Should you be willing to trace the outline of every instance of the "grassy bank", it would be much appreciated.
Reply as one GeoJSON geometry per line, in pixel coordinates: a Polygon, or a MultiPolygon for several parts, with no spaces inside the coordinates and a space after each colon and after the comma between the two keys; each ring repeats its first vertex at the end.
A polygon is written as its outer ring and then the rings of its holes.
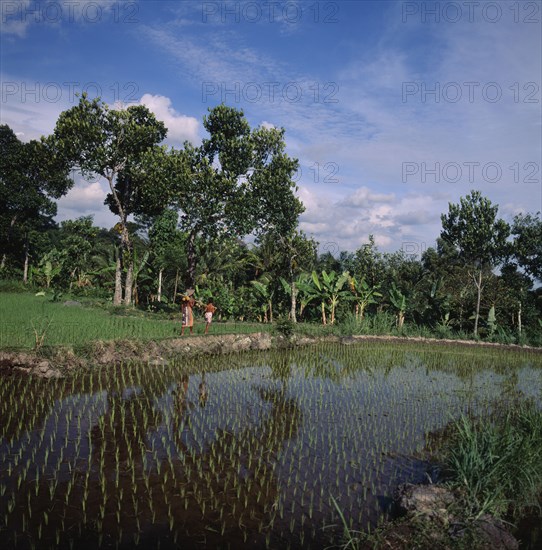
{"type": "Polygon", "coordinates": [[[475,519],[486,513],[508,521],[516,522],[529,510],[537,508],[542,522],[542,509],[539,504],[542,493],[542,411],[531,402],[521,402],[504,412],[498,411],[492,419],[473,419],[463,416],[454,426],[451,439],[445,447],[443,456],[449,478],[449,484],[461,491],[463,508],[468,517],[475,519]]]}
{"type": "Polygon", "coordinates": [[[448,507],[449,516],[454,518],[454,526],[420,516],[401,518],[383,525],[373,533],[352,532],[345,522],[343,548],[361,549],[378,548],[398,549],[405,547],[423,549],[445,548],[454,549],[489,549],[488,541],[483,539],[477,529],[480,518],[495,518],[515,536],[522,549],[531,550],[539,548],[542,543],[542,409],[533,401],[519,401],[504,410],[498,410],[490,417],[473,418],[463,415],[439,434],[440,443],[433,451],[432,459],[443,467],[443,478],[440,482],[456,495],[456,501],[448,507]]]}
{"type": "MultiPolygon", "coordinates": [[[[50,293],[41,297],[30,293],[0,292],[0,349],[28,350],[48,346],[68,345],[78,347],[97,340],[120,340],[157,341],[177,337],[180,333],[180,310],[176,308],[160,311],[146,311],[136,308],[114,307],[107,301],[84,299],[74,305],[65,305],[66,295],[60,301],[53,301],[54,295],[50,293]]],[[[215,319],[211,330],[213,334],[239,334],[274,331],[287,336],[293,335],[317,337],[358,335],[363,336],[391,336],[436,339],[469,340],[474,341],[473,335],[462,332],[453,332],[448,328],[429,329],[429,327],[405,324],[400,330],[396,328],[394,315],[383,313],[357,320],[352,316],[347,317],[336,324],[324,326],[317,323],[292,323],[287,319],[277,318],[274,324],[236,321],[220,322],[215,319]]],[[[477,341],[505,344],[524,344],[538,347],[542,344],[542,335],[532,335],[519,338],[505,334],[495,335],[477,341]]],[[[203,335],[205,323],[197,309],[194,334],[203,335]]]]}
{"type": "MultiPolygon", "coordinates": [[[[77,346],[96,340],[116,340],[120,339],[159,340],[175,337],[180,334],[180,312],[169,314],[150,313],[135,309],[117,308],[98,302],[83,302],[79,305],[66,306],[63,301],[55,302],[51,301],[51,296],[36,296],[32,294],[14,293],[0,293],[0,348],[31,349],[42,346],[72,345],[77,346]]],[[[212,329],[213,334],[225,334],[248,333],[265,331],[268,326],[255,323],[214,322],[212,329]]],[[[204,333],[204,319],[196,319],[194,334],[204,333]]]]}

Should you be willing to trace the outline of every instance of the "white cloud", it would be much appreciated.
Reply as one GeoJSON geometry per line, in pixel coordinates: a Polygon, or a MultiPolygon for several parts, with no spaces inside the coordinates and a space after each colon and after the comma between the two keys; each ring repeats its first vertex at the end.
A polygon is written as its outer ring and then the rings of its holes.
{"type": "Polygon", "coordinates": [[[116,16],[113,11],[111,0],[91,0],[79,2],[60,0],[37,2],[33,0],[10,0],[1,2],[2,34],[18,38],[25,38],[30,27],[39,25],[59,28],[63,25],[76,24],[98,24],[109,19],[113,21],[116,16]]]}
{"type": "MultiPolygon", "coordinates": [[[[339,59],[334,67],[324,66],[311,75],[280,49],[259,49],[242,31],[243,26],[220,24],[220,13],[207,26],[201,20],[201,9],[189,2],[167,8],[181,11],[182,21],[173,17],[163,24],[142,24],[137,28],[148,44],[154,44],[168,57],[172,72],[181,76],[191,98],[207,106],[226,100],[231,106],[242,107],[251,123],[267,127],[285,127],[288,154],[299,158],[303,171],[298,192],[307,209],[301,217],[301,227],[322,242],[337,242],[342,249],[356,250],[373,233],[379,246],[397,249],[405,242],[433,243],[440,230],[440,214],[472,189],[480,189],[492,202],[502,205],[499,214],[511,216],[518,211],[542,210],[540,180],[540,90],[532,104],[522,101],[530,90],[523,87],[528,82],[540,83],[540,26],[513,23],[512,2],[502,10],[509,15],[497,24],[484,22],[434,25],[401,21],[401,2],[386,3],[385,27],[378,41],[355,53],[345,53],[346,62],[339,59]],[[403,82],[424,83],[429,89],[437,83],[478,81],[476,102],[468,102],[468,89],[463,86],[464,100],[455,103],[430,96],[423,102],[420,93],[405,100],[402,94],[403,82]],[[439,181],[430,172],[425,178],[421,171],[405,179],[403,169],[406,162],[432,167],[436,164],[480,162],[476,178],[470,182],[465,167],[463,179],[456,183],[440,174],[439,181]],[[319,183],[329,174],[324,163],[335,163],[339,168],[339,184],[315,186],[314,163],[320,164],[319,183]],[[495,104],[482,99],[483,84],[494,81],[502,87],[503,99],[495,104]],[[302,102],[287,101],[280,92],[288,82],[298,82],[304,91],[302,102]],[[499,182],[485,181],[480,167],[489,162],[499,162],[503,173],[499,182]],[[262,101],[248,101],[243,87],[254,81],[264,91],[262,101]],[[337,103],[323,102],[325,83],[338,83],[337,103]],[[263,83],[279,82],[274,100],[270,100],[263,83]],[[510,86],[517,82],[521,100],[516,102],[510,86]],[[314,83],[320,86],[320,102],[313,101],[314,83]],[[524,166],[530,162],[538,165],[537,175],[524,166]],[[239,99],[227,92],[237,86],[241,89],[239,99]],[[517,163],[519,174],[509,168],[517,163]]],[[[3,104],[2,120],[16,121],[10,125],[27,139],[51,132],[62,105],[3,104]]],[[[169,129],[168,138],[177,145],[186,139],[198,143],[200,127],[197,119],[176,111],[177,97],[146,94],[141,99],[169,129]]]]}
{"type": "Polygon", "coordinates": [[[199,133],[199,123],[196,118],[187,116],[179,113],[174,109],[170,98],[160,95],[144,94],[140,100],[140,104],[144,105],[155,114],[158,119],[164,122],[168,130],[167,139],[177,144],[181,144],[187,140],[194,144],[200,140],[199,133]]]}
{"type": "Polygon", "coordinates": [[[80,212],[81,215],[102,208],[106,196],[106,192],[99,181],[88,183],[80,181],[63,197],[58,201],[59,207],[70,209],[70,210],[80,212]]]}
{"type": "Polygon", "coordinates": [[[389,203],[395,199],[395,195],[392,193],[389,194],[377,193],[372,192],[368,187],[364,186],[358,188],[355,192],[347,196],[344,200],[339,202],[339,205],[352,208],[359,207],[367,207],[374,203],[382,203],[380,202],[389,203]]]}

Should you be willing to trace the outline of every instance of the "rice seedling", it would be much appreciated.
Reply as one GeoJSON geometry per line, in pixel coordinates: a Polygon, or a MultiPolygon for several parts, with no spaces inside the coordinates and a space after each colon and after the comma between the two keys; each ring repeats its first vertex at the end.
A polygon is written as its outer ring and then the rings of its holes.
{"type": "Polygon", "coordinates": [[[427,435],[466,413],[476,415],[496,409],[509,396],[539,399],[542,394],[541,360],[531,355],[446,348],[387,347],[372,345],[341,347],[330,344],[311,349],[194,359],[160,368],[134,364],[100,368],[49,383],[15,376],[0,378],[0,509],[4,510],[0,522],[10,544],[24,531],[45,546],[75,544],[86,536],[99,545],[107,539],[117,545],[143,543],[145,537],[157,537],[157,542],[206,540],[209,545],[248,546],[325,546],[330,538],[340,539],[346,527],[351,533],[375,526],[384,513],[376,495],[389,494],[398,482],[422,480],[426,464],[414,456],[427,444],[427,435]],[[198,396],[203,374],[209,397],[203,404],[198,396]],[[323,525],[337,524],[337,529],[322,531],[323,525]],[[169,535],[154,534],[163,527],[169,535]]]}

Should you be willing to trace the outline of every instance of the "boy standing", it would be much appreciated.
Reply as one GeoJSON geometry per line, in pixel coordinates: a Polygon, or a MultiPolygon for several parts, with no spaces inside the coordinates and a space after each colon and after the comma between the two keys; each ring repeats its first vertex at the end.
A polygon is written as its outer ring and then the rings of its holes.
{"type": "Polygon", "coordinates": [[[213,299],[209,299],[208,302],[207,306],[206,306],[204,315],[206,324],[205,329],[205,334],[209,333],[208,332],[209,327],[212,321],[213,314],[216,310],[217,308],[213,305],[212,300],[213,299]]]}

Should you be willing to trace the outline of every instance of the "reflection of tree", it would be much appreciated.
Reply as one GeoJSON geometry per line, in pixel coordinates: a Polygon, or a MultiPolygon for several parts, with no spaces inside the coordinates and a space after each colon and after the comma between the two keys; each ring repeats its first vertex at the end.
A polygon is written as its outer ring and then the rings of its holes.
{"type": "Polygon", "coordinates": [[[256,538],[261,544],[273,528],[279,491],[274,471],[277,454],[286,440],[296,436],[301,420],[301,413],[294,400],[285,397],[284,391],[259,388],[255,390],[262,402],[262,419],[237,433],[219,429],[211,444],[203,448],[188,443],[186,432],[191,430],[188,414],[196,406],[189,399],[187,375],[177,383],[172,410],[160,413],[155,404],[168,395],[170,377],[155,376],[136,390],[122,392],[118,382],[111,383],[107,398],[107,409],[85,438],[83,433],[79,458],[67,461],[55,456],[64,474],[57,480],[37,476],[33,470],[22,483],[15,504],[21,510],[32,509],[32,517],[26,511],[11,515],[6,530],[8,542],[16,539],[19,533],[36,544],[68,547],[70,539],[88,541],[92,544],[115,545],[115,541],[127,545],[138,543],[154,547],[161,541],[162,546],[205,541],[211,546],[218,546],[226,539],[233,546],[252,546],[256,538]],[[160,433],[171,411],[172,441],[160,433]]]}
{"type": "Polygon", "coordinates": [[[0,408],[0,422],[1,430],[0,435],[7,440],[14,440],[19,438],[23,433],[42,428],[45,421],[50,414],[57,400],[72,392],[66,391],[60,391],[57,385],[48,380],[37,379],[25,374],[11,375],[8,379],[11,383],[0,383],[0,403],[7,405],[0,408]],[[17,414],[12,414],[15,407],[17,414]]]}
{"type": "MultiPolygon", "coordinates": [[[[137,531],[139,523],[138,515],[139,501],[143,494],[138,478],[143,477],[147,462],[146,436],[162,422],[161,414],[154,408],[154,400],[165,393],[171,378],[166,372],[164,376],[153,376],[142,385],[140,368],[126,367],[124,372],[118,376],[108,368],[88,376],[67,378],[54,383],[42,381],[28,381],[31,389],[35,383],[42,389],[43,400],[36,402],[20,399],[21,409],[25,410],[35,406],[36,412],[28,430],[29,437],[15,443],[17,449],[22,449],[24,460],[15,461],[14,472],[6,477],[10,484],[18,483],[0,496],[0,507],[4,509],[9,501],[13,500],[14,513],[10,515],[6,529],[8,541],[22,533],[37,546],[58,545],[61,538],[67,546],[67,538],[75,539],[91,537],[99,542],[99,533],[115,533],[120,528],[137,531]],[[99,397],[107,387],[107,409],[85,433],[85,426],[93,419],[82,414],[96,414],[105,405],[99,397]],[[59,433],[59,421],[65,419],[66,434],[59,433]],[[74,403],[65,398],[71,395],[78,395],[74,403]],[[32,442],[28,447],[23,446],[27,441],[32,442]]],[[[2,476],[7,468],[0,464],[2,476]]]]}
{"type": "Polygon", "coordinates": [[[199,403],[201,407],[205,407],[206,404],[208,399],[208,391],[207,386],[205,380],[205,372],[203,372],[202,375],[202,379],[200,383],[198,388],[199,394],[199,403]]]}
{"type": "MultiPolygon", "coordinates": [[[[290,438],[297,438],[303,417],[296,401],[284,394],[294,365],[302,371],[318,361],[322,348],[274,353],[227,356],[229,369],[252,367],[270,368],[274,389],[256,388],[253,394],[260,404],[261,417],[235,433],[225,429],[214,432],[213,412],[222,406],[211,391],[205,410],[197,406],[205,378],[195,378],[189,388],[188,375],[181,377],[179,368],[125,367],[94,372],[93,376],[54,381],[30,381],[27,388],[13,384],[13,398],[4,390],[1,396],[0,419],[11,419],[2,427],[4,440],[13,434],[14,439],[0,464],[1,481],[7,488],[0,496],[0,509],[8,515],[7,526],[1,526],[0,539],[7,533],[7,547],[19,536],[23,547],[31,537],[36,546],[69,546],[69,539],[83,540],[96,547],[101,531],[104,544],[118,540],[128,547],[137,541],[150,547],[176,545],[194,547],[194,541],[211,547],[226,546],[225,540],[233,547],[262,544],[271,532],[275,547],[281,530],[289,537],[288,509],[281,504],[295,500],[295,490],[303,492],[296,475],[287,487],[282,476],[280,485],[274,470],[277,457],[290,438]],[[19,419],[7,410],[11,403],[16,411],[20,400],[25,411],[19,419]],[[29,421],[29,444],[19,423],[29,421]],[[44,448],[50,449],[48,466],[43,474],[44,448]],[[34,459],[41,429],[48,430],[34,459]],[[278,509],[287,510],[283,520],[274,517],[278,509]],[[15,466],[15,458],[22,447],[24,453],[15,466]],[[209,430],[203,439],[197,429],[209,430]],[[90,430],[97,414],[102,415],[90,430]],[[199,447],[202,440],[213,442],[199,447]],[[8,474],[8,463],[14,471],[8,474]]],[[[510,399],[517,384],[516,360],[511,353],[494,364],[495,352],[450,349],[417,351],[406,345],[391,352],[389,347],[376,348],[372,346],[328,346],[325,350],[329,372],[340,374],[339,380],[365,371],[377,374],[406,363],[427,369],[427,373],[450,372],[467,382],[485,367],[501,373],[506,366],[510,371],[502,382],[503,398],[510,399]]],[[[183,363],[182,373],[201,373],[201,360],[183,363]]],[[[225,368],[221,361],[205,362],[206,374],[225,368]]],[[[291,518],[305,512],[299,500],[291,518]]],[[[287,471],[290,453],[286,453],[281,474],[287,471]]],[[[305,475],[298,479],[311,482],[305,475]]],[[[294,531],[299,534],[299,521],[294,531]]]]}
{"type": "Polygon", "coordinates": [[[302,419],[300,410],[294,400],[285,397],[284,391],[258,388],[257,391],[262,401],[270,405],[271,409],[258,425],[248,427],[236,434],[223,430],[218,431],[215,439],[208,449],[198,453],[185,444],[181,436],[182,426],[176,425],[174,429],[174,439],[182,466],[179,470],[177,479],[180,498],[174,496],[172,500],[177,504],[172,507],[176,525],[185,523],[186,536],[196,536],[205,532],[202,526],[207,526],[207,544],[210,544],[211,532],[216,530],[217,542],[223,537],[234,546],[246,541],[250,545],[255,543],[255,536],[262,542],[266,532],[271,532],[277,511],[276,504],[279,494],[277,481],[274,472],[275,458],[286,440],[296,436],[302,419]],[[250,535],[252,543],[246,539],[250,535]]]}
{"type": "Polygon", "coordinates": [[[291,373],[292,360],[291,357],[283,353],[279,353],[271,357],[269,361],[269,366],[271,369],[273,378],[280,380],[284,383],[290,379],[291,373]]]}

